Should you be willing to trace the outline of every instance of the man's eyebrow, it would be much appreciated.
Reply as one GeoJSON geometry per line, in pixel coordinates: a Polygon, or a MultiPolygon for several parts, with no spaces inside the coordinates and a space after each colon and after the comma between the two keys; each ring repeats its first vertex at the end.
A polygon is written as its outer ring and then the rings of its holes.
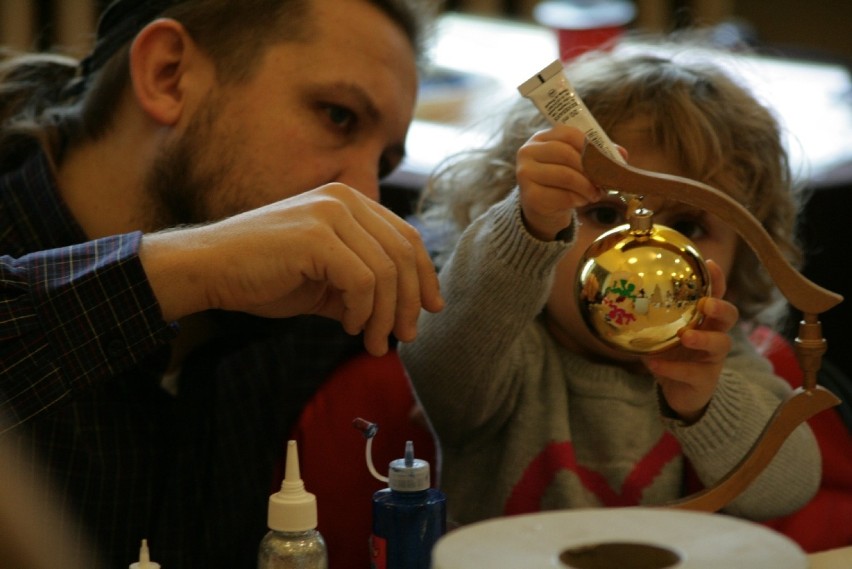
{"type": "Polygon", "coordinates": [[[335,81],[323,86],[323,88],[338,93],[342,92],[357,101],[367,115],[369,119],[375,122],[381,119],[381,112],[373,99],[365,89],[359,85],[355,83],[340,81],[335,81]]]}

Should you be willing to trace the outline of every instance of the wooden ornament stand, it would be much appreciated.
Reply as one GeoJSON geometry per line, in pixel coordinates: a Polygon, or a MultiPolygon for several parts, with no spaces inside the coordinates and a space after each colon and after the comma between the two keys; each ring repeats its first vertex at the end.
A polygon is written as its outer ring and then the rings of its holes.
{"type": "Polygon", "coordinates": [[[639,196],[656,196],[678,201],[711,213],[722,219],[730,220],[730,225],[750,246],[787,300],[803,314],[795,344],[797,355],[804,375],[802,387],[795,390],[781,403],[748,453],[730,472],[710,488],[666,505],[673,508],[714,512],[723,508],[751,484],[770,462],[790,434],[801,424],[816,414],[841,403],[837,396],[817,383],[817,376],[826,347],[818,315],[839,304],[843,297],[816,284],[805,277],[788,262],[762,226],[743,206],[726,194],[710,186],[690,179],[642,170],[612,160],[594,145],[586,143],[583,153],[583,165],[586,174],[598,188],[639,196]]]}

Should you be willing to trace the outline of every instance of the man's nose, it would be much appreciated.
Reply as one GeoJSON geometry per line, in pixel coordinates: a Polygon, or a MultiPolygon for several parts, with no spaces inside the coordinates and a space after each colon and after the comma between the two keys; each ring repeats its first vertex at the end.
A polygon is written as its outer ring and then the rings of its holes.
{"type": "Polygon", "coordinates": [[[362,163],[350,165],[342,175],[338,181],[347,185],[355,189],[371,199],[378,201],[380,196],[379,185],[379,177],[378,168],[367,164],[362,163]]]}

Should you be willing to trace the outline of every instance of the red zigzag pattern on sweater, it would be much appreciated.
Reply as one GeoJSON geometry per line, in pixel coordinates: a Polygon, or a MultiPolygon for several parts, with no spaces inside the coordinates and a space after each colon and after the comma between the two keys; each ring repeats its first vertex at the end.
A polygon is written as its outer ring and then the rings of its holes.
{"type": "Polygon", "coordinates": [[[532,460],[518,483],[514,487],[505,507],[504,514],[511,515],[536,512],[541,511],[541,502],[545,492],[559,471],[565,470],[575,473],[585,488],[594,494],[605,507],[635,506],[640,504],[642,494],[652,483],[666,465],[681,455],[681,448],[674,436],[665,432],[655,446],[635,466],[624,482],[619,492],[612,489],[603,475],[577,463],[573,445],[571,441],[550,444],[537,456],[532,460]]]}

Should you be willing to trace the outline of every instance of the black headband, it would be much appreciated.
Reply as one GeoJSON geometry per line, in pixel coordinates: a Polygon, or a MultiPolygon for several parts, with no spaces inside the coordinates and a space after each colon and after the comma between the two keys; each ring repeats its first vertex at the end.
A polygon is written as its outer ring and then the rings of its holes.
{"type": "Polygon", "coordinates": [[[87,76],[101,68],[119,48],[129,41],[148,23],[172,4],[175,0],[116,0],[107,7],[98,21],[96,42],[92,51],[81,63],[81,75],[87,76]]]}

